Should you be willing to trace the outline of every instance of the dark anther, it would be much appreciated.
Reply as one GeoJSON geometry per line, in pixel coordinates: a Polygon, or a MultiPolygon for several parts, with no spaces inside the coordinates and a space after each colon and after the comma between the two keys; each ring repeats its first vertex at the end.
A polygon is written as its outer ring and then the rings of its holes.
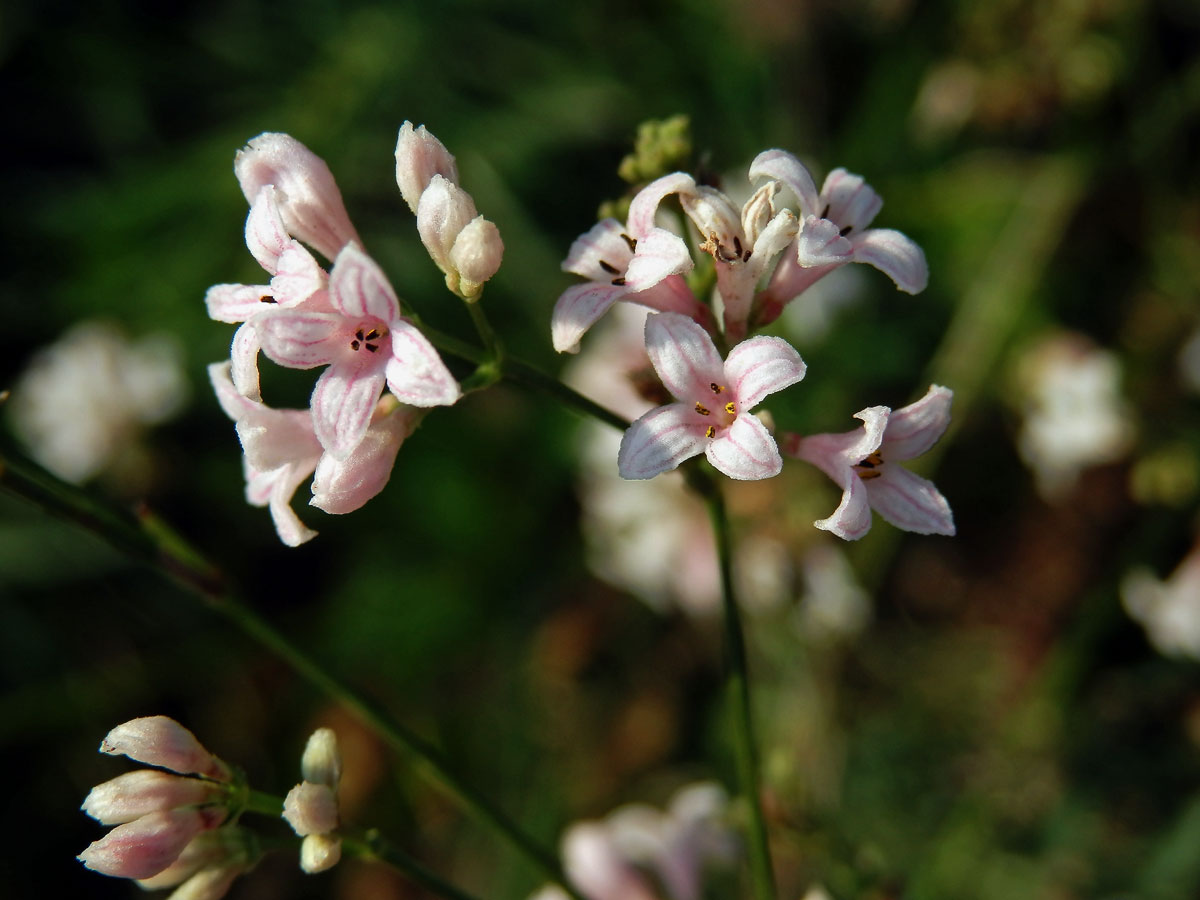
{"type": "Polygon", "coordinates": [[[626,283],[626,279],[623,277],[614,278],[611,283],[615,286],[624,286],[626,283]]]}
{"type": "Polygon", "coordinates": [[[360,341],[365,340],[363,331],[360,327],[355,333],[355,337],[360,341]]]}
{"type": "Polygon", "coordinates": [[[710,383],[709,386],[713,393],[718,394],[722,392],[724,388],[716,383],[710,383]]]}
{"type": "Polygon", "coordinates": [[[599,263],[600,267],[605,271],[611,274],[618,274],[619,270],[614,266],[603,260],[600,260],[599,263]]]}
{"type": "Polygon", "coordinates": [[[736,234],[733,239],[734,250],[737,257],[741,257],[743,253],[743,250],[740,239],[736,234]]]}
{"type": "Polygon", "coordinates": [[[631,252],[636,251],[637,240],[629,235],[622,232],[621,236],[625,241],[629,247],[631,252]]]}
{"type": "Polygon", "coordinates": [[[260,297],[260,303],[269,303],[273,304],[277,303],[276,299],[270,295],[264,295],[260,297]]]}
{"type": "Polygon", "coordinates": [[[827,218],[830,210],[830,206],[831,205],[827,204],[821,214],[820,218],[824,219],[827,218]]]}
{"type": "Polygon", "coordinates": [[[366,344],[366,349],[373,353],[377,352],[378,346],[371,344],[366,344]]]}
{"type": "Polygon", "coordinates": [[[378,329],[372,328],[366,335],[364,339],[369,341],[370,340],[374,340],[379,337],[379,333],[378,329]]]}
{"type": "Polygon", "coordinates": [[[852,230],[853,226],[848,224],[839,230],[839,235],[844,237],[852,230]]]}
{"type": "Polygon", "coordinates": [[[751,258],[752,252],[749,248],[743,252],[742,258],[743,262],[747,261],[751,258]]]}
{"type": "Polygon", "coordinates": [[[359,340],[352,340],[350,344],[352,350],[358,351],[360,347],[360,343],[359,340]]]}

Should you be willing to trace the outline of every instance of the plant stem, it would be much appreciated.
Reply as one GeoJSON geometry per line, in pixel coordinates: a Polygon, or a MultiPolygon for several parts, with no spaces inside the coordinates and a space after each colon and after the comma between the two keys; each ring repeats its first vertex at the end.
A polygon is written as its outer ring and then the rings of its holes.
{"type": "Polygon", "coordinates": [[[66,483],[5,448],[0,448],[0,486],[15,494],[94,533],[130,557],[163,573],[290,665],[300,675],[338,702],[376,732],[390,747],[409,760],[418,773],[530,862],[543,876],[563,886],[571,897],[584,900],[565,880],[555,856],[530,837],[488,799],[454,775],[438,751],[332,675],[228,590],[218,570],[171,528],[146,510],[137,516],[99,500],[78,487],[66,483]]]}
{"type": "Polygon", "coordinates": [[[704,498],[708,506],[718,555],[724,618],[724,638],[726,661],[726,700],[730,707],[737,773],[740,787],[749,808],[749,851],[754,900],[775,900],[774,877],[766,825],[762,806],[756,744],[754,737],[745,639],[732,576],[732,558],[729,522],[723,496],[717,484],[700,470],[693,467],[688,481],[704,498]]]}
{"type": "Polygon", "coordinates": [[[377,860],[395,868],[414,882],[432,893],[450,900],[479,900],[475,896],[464,891],[442,879],[411,857],[396,847],[376,830],[340,829],[339,834],[343,840],[343,846],[360,857],[377,860]]]}

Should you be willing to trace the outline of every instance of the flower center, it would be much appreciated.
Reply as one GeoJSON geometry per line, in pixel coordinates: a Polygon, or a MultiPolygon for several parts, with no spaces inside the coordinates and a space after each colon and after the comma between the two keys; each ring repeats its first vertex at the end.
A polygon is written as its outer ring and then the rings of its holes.
{"type": "Polygon", "coordinates": [[[386,327],[381,325],[376,326],[360,325],[354,333],[349,343],[352,350],[357,352],[363,350],[373,353],[378,352],[381,342],[388,337],[388,331],[386,327]]]}
{"type": "Polygon", "coordinates": [[[753,253],[750,249],[743,249],[740,235],[733,235],[730,243],[723,242],[716,232],[710,232],[706,241],[698,246],[701,251],[711,254],[716,261],[728,264],[748,261],[753,253]]]}
{"type": "Polygon", "coordinates": [[[879,477],[882,473],[879,468],[884,462],[882,455],[879,451],[875,451],[857,464],[852,467],[863,481],[879,477]]]}
{"type": "Polygon", "coordinates": [[[728,390],[726,386],[713,382],[709,386],[712,396],[707,396],[695,403],[694,410],[700,416],[704,417],[708,424],[705,433],[706,437],[711,439],[715,437],[718,432],[728,427],[734,420],[738,413],[736,402],[730,401],[720,404],[721,395],[727,394],[728,390]]]}

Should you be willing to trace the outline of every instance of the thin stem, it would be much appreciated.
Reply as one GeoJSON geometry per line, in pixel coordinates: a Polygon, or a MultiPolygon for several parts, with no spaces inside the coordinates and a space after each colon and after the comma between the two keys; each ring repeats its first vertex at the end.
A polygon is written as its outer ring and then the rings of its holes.
{"type": "Polygon", "coordinates": [[[751,875],[755,900],[775,900],[774,877],[765,818],[762,807],[756,743],[754,737],[745,639],[732,574],[732,558],[729,522],[723,496],[718,486],[700,470],[693,468],[688,481],[704,498],[708,506],[718,555],[725,629],[726,693],[732,716],[732,727],[738,780],[749,809],[749,848],[751,875]]]}
{"type": "Polygon", "coordinates": [[[344,847],[360,857],[377,860],[395,868],[414,882],[432,893],[450,900],[479,900],[474,896],[442,879],[413,858],[396,847],[376,830],[342,829],[338,831],[342,838],[344,847]]]}
{"type": "Polygon", "coordinates": [[[413,766],[424,777],[531,863],[543,876],[563,886],[571,897],[584,900],[565,880],[555,856],[517,826],[495,804],[454,775],[438,751],[332,675],[227,589],[217,570],[169,526],[146,511],[137,516],[110,505],[63,481],[5,448],[0,448],[0,486],[93,532],[126,555],[161,572],[198,597],[242,631],[288,663],[299,674],[354,714],[413,766]]]}
{"type": "Polygon", "coordinates": [[[498,364],[503,359],[504,353],[503,347],[492,328],[480,303],[476,300],[467,302],[467,308],[477,332],[482,340],[487,355],[498,364]]]}

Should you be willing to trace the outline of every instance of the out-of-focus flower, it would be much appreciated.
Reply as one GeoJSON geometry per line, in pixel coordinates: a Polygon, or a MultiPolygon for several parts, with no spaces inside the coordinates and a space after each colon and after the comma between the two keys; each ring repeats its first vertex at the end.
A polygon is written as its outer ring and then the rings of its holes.
{"type": "Polygon", "coordinates": [[[1198,543],[1166,580],[1158,579],[1149,569],[1139,568],[1132,571],[1122,580],[1121,589],[1123,603],[1128,613],[1144,627],[1148,638],[1157,650],[1166,656],[1185,656],[1200,660],[1200,545],[1198,543]]]}
{"type": "Polygon", "coordinates": [[[618,456],[618,469],[623,478],[646,479],[673,469],[686,460],[703,452],[712,465],[729,477],[741,480],[755,480],[775,476],[783,465],[775,441],[763,423],[749,412],[767,396],[802,380],[806,367],[796,351],[781,338],[758,336],[736,345],[723,362],[707,332],[692,320],[677,313],[660,313],[646,319],[646,348],[654,370],[677,402],[655,408],[634,422],[625,433],[618,456]]]}
{"type": "Polygon", "coordinates": [[[137,770],[94,787],[83,804],[83,810],[103,824],[117,825],[104,838],[94,842],[77,857],[89,868],[104,874],[140,880],[147,888],[183,884],[172,897],[214,900],[224,894],[232,880],[252,862],[253,843],[236,829],[218,828],[228,815],[232,774],[228,766],[202,746],[191,732],[167,716],[137,718],[114,728],[101,743],[100,751],[171,770],[137,770]]]}
{"type": "MultiPolygon", "coordinates": [[[[725,820],[727,797],[719,785],[703,783],[687,786],[676,793],[665,812],[641,804],[621,807],[603,820],[579,822],[568,829],[562,840],[562,853],[566,875],[588,900],[702,900],[705,873],[710,867],[732,863],[739,851],[738,840],[725,820]]],[[[548,887],[534,896],[540,900],[556,899],[562,892],[548,887]]]]}
{"type": "Polygon", "coordinates": [[[187,392],[178,345],[167,336],[152,336],[131,342],[110,324],[91,321],[75,325],[54,344],[39,351],[14,387],[10,404],[14,429],[36,460],[65,480],[80,484],[107,469],[134,470],[136,466],[126,465],[137,453],[138,436],[147,426],[163,422],[179,411],[187,392]]]}
{"type": "Polygon", "coordinates": [[[952,391],[933,384],[923,398],[895,412],[884,406],[866,408],[854,415],[865,423],[863,429],[840,434],[789,435],[784,440],[785,453],[816,465],[843,489],[842,502],[831,516],[813,524],[847,540],[858,540],[871,528],[871,508],[896,527],[917,533],[954,535],[955,530],[950,506],[933,484],[894,463],[918,457],[932,447],[947,428],[952,391]]]}
{"type": "Polygon", "coordinates": [[[341,774],[341,761],[334,732],[328,728],[319,728],[308,739],[301,763],[303,781],[292,788],[285,800],[283,817],[298,835],[302,837],[300,865],[305,872],[312,874],[329,869],[341,859],[341,840],[334,833],[339,823],[337,789],[341,774]]]}
{"type": "Polygon", "coordinates": [[[891,277],[900,290],[912,294],[925,290],[928,279],[928,268],[922,249],[906,235],[894,230],[868,227],[882,207],[882,199],[862,178],[838,167],[829,173],[818,196],[811,174],[797,158],[783,150],[771,150],[760,154],[751,167],[751,177],[771,177],[787,185],[799,200],[801,226],[793,244],[793,251],[783,255],[767,286],[756,298],[750,325],[757,327],[774,321],[786,305],[815,282],[840,266],[853,262],[868,263],[891,277]]]}
{"type": "Polygon", "coordinates": [[[679,185],[691,181],[690,176],[676,173],[658,179],[640,191],[631,202],[626,225],[608,217],[575,240],[562,264],[563,270],[587,279],[587,283],[571,286],[558,298],[552,315],[551,330],[553,346],[559,352],[577,352],[582,335],[618,301],[626,301],[662,311],[675,311],[692,317],[706,325],[712,321],[707,309],[697,301],[681,276],[694,266],[683,238],[655,224],[655,213],[662,198],[678,189],[679,185]]]}
{"type": "Polygon", "coordinates": [[[299,369],[327,366],[313,390],[311,406],[315,435],[325,449],[337,459],[346,459],[356,449],[366,433],[385,384],[400,402],[419,407],[451,405],[461,396],[458,385],[427,338],[408,320],[401,318],[398,299],[381,269],[355,243],[347,244],[337,258],[329,280],[329,311],[301,307],[271,309],[257,314],[252,322],[261,339],[263,352],[280,365],[299,369]]]}
{"type": "Polygon", "coordinates": [[[209,365],[209,375],[222,408],[234,422],[243,448],[247,500],[251,505],[268,507],[280,539],[289,546],[299,546],[317,534],[303,524],[290,506],[297,487],[312,474],[313,478],[311,505],[333,515],[355,511],[381,491],[389,479],[399,448],[415,426],[418,412],[399,404],[389,395],[379,400],[365,435],[347,459],[339,459],[324,451],[315,435],[312,417],[308,410],[274,409],[238,393],[230,376],[230,362],[209,365]]]}
{"type": "Polygon", "coordinates": [[[1132,417],[1120,392],[1121,366],[1117,356],[1094,345],[1082,335],[1070,334],[1042,340],[1019,360],[1017,374],[1020,387],[1022,422],[1016,445],[1023,461],[1033,470],[1039,492],[1049,500],[1057,499],[1069,491],[1084,468],[1122,459],[1132,444],[1134,429],[1132,417]]]}
{"type": "Polygon", "coordinates": [[[844,554],[828,542],[815,545],[806,550],[800,560],[801,591],[797,613],[799,628],[806,636],[818,641],[852,638],[861,632],[871,620],[872,612],[869,593],[858,582],[844,554]]]}
{"type": "Polygon", "coordinates": [[[417,217],[418,232],[432,259],[445,274],[448,289],[469,301],[478,299],[484,284],[497,272],[502,261],[504,247],[497,226],[478,213],[472,196],[459,186],[457,167],[454,158],[437,138],[427,132],[423,125],[416,129],[407,120],[400,128],[395,154],[397,182],[403,198],[417,217]]]}

